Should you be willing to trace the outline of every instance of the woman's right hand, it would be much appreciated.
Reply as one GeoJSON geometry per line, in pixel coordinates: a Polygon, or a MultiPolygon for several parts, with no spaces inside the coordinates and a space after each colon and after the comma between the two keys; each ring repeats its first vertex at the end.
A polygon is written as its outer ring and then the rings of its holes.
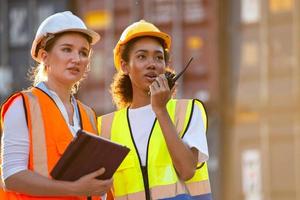
{"type": "Polygon", "coordinates": [[[104,170],[106,169],[102,168],[101,169],[86,175],[77,180],[73,182],[74,186],[73,188],[76,195],[81,196],[99,196],[103,195],[108,192],[111,187],[112,187],[113,179],[101,180],[95,178],[101,175],[106,171],[104,170]]]}
{"type": "Polygon", "coordinates": [[[165,75],[166,74],[160,74],[152,83],[149,87],[150,89],[151,100],[151,104],[152,108],[156,115],[163,111],[163,112],[167,112],[166,109],[167,102],[169,101],[177,86],[177,83],[175,83],[174,87],[170,90],[169,86],[168,85],[168,81],[165,75]]]}

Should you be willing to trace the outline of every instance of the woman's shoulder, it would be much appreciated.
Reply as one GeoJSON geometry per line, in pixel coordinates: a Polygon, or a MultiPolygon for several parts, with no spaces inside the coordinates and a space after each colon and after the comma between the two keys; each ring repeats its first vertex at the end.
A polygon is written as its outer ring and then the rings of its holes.
{"type": "Polygon", "coordinates": [[[193,98],[195,99],[172,99],[172,100],[177,102],[175,103],[179,105],[182,104],[191,104],[194,108],[199,109],[202,111],[205,111],[205,107],[204,102],[199,99],[193,98]]]}
{"type": "Polygon", "coordinates": [[[195,114],[196,113],[201,113],[202,117],[206,119],[206,110],[204,104],[201,100],[197,99],[172,99],[173,102],[176,102],[172,104],[176,107],[175,109],[176,115],[180,115],[181,112],[186,114],[190,116],[195,114]]]}
{"type": "MultiPolygon", "coordinates": [[[[3,118],[8,109],[13,105],[21,105],[23,106],[23,96],[22,92],[16,92],[12,94],[2,103],[1,108],[1,117],[3,118]]],[[[16,106],[18,107],[20,106],[16,106]]]]}
{"type": "Polygon", "coordinates": [[[169,100],[171,101],[169,102],[186,102],[184,101],[189,102],[191,102],[200,104],[204,104],[203,101],[199,100],[201,99],[193,98],[186,98],[188,99],[182,98],[179,99],[173,98],[169,100]]]}
{"type": "Polygon", "coordinates": [[[98,116],[97,118],[99,119],[103,119],[112,118],[116,115],[120,113],[126,112],[127,108],[124,108],[117,110],[106,113],[98,116]]]}

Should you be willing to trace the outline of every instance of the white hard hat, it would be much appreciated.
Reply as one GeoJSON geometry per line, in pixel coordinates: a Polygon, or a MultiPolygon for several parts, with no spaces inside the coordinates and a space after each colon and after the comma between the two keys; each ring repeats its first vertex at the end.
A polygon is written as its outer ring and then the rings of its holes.
{"type": "Polygon", "coordinates": [[[78,17],[73,14],[73,13],[69,11],[64,11],[66,12],[62,12],[56,13],[50,16],[43,21],[40,25],[38,29],[34,40],[32,44],[31,53],[33,59],[39,62],[38,53],[39,49],[37,49],[38,44],[42,41],[43,38],[48,37],[49,34],[55,34],[65,32],[78,32],[83,33],[91,37],[92,41],[91,40],[91,44],[95,44],[100,38],[100,35],[94,31],[87,28],[83,21],[78,17]]]}

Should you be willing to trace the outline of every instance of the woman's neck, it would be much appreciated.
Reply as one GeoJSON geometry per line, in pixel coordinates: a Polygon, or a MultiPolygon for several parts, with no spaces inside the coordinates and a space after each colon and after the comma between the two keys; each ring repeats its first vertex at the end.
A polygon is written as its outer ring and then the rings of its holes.
{"type": "Polygon", "coordinates": [[[51,81],[49,81],[45,82],[45,83],[48,89],[55,92],[64,104],[66,103],[70,103],[71,89],[70,87],[66,87],[65,85],[55,82],[51,81]]]}
{"type": "Polygon", "coordinates": [[[144,91],[138,90],[134,90],[133,88],[133,93],[132,104],[131,102],[130,108],[137,108],[145,106],[150,104],[151,102],[151,98],[150,94],[147,94],[149,93],[144,91]]]}

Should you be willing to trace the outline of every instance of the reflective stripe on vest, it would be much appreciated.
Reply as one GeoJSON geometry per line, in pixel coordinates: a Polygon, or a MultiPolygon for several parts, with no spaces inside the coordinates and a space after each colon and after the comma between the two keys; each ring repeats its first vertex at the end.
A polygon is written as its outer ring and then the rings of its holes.
{"type": "MultiPolygon", "coordinates": [[[[179,194],[188,193],[195,195],[210,193],[210,189],[207,170],[206,167],[202,167],[196,170],[195,176],[190,180],[188,184],[184,184],[179,181],[176,174],[175,169],[167,169],[170,171],[165,171],[167,168],[160,172],[161,175],[169,181],[162,183],[153,181],[156,173],[151,173],[152,169],[151,170],[148,165],[149,177],[149,182],[151,190],[150,190],[152,199],[158,199],[175,196],[179,194]],[[174,177],[165,176],[169,174],[174,177]]],[[[134,184],[130,184],[131,180],[143,180],[140,170],[139,170],[132,174],[132,172],[126,175],[126,169],[128,172],[128,167],[139,166],[139,164],[134,145],[127,142],[124,143],[131,149],[131,152],[124,161],[116,172],[114,179],[114,183],[116,199],[145,199],[144,185],[139,181],[135,181],[134,184]],[[120,178],[119,173],[124,173],[120,176],[125,176],[129,181],[127,184],[126,180],[119,180],[120,178]],[[136,157],[135,159],[131,159],[130,157],[136,157]]],[[[118,142],[126,140],[131,139],[127,132],[128,127],[128,122],[125,121],[127,116],[126,108],[103,116],[98,118],[98,125],[101,135],[114,141],[118,142]],[[115,134],[115,132],[122,132],[122,137],[115,134]]],[[[196,101],[188,100],[177,100],[179,101],[172,100],[167,105],[170,116],[175,125],[180,137],[183,136],[188,126],[191,116],[193,106],[196,101]]],[[[199,101],[202,107],[200,109],[204,115],[203,120],[206,124],[206,116],[202,105],[199,101]]],[[[155,148],[155,144],[150,142],[149,148],[155,148]]],[[[153,132],[158,132],[158,126],[156,125],[153,132]]],[[[161,160],[157,159],[156,162],[160,165],[161,160]]],[[[159,158],[165,163],[165,158],[159,158]]],[[[150,156],[148,160],[155,159],[150,156]]],[[[149,154],[154,153],[150,149],[149,154]]],[[[167,163],[172,161],[168,160],[167,163]]],[[[206,166],[206,164],[202,165],[206,166]]]]}
{"type": "MultiPolygon", "coordinates": [[[[207,164],[207,162],[203,163],[199,163],[198,162],[196,171],[194,175],[190,180],[186,181],[186,185],[188,190],[192,196],[196,195],[198,191],[206,191],[206,193],[211,193],[211,191],[209,179],[207,164]],[[203,182],[204,181],[199,182],[199,180],[207,180],[203,182]]],[[[195,99],[193,100],[193,104],[197,105],[201,112],[203,121],[205,128],[205,132],[207,129],[207,118],[205,110],[202,103],[199,100],[195,99]]],[[[204,193],[199,193],[202,194],[206,194],[204,193]]]]}
{"type": "Polygon", "coordinates": [[[174,119],[174,124],[176,128],[176,129],[180,136],[184,133],[182,132],[184,128],[185,122],[185,118],[189,101],[187,100],[179,100],[181,101],[177,101],[176,106],[175,114],[174,119]]]}
{"type": "Polygon", "coordinates": [[[46,145],[45,132],[43,119],[39,103],[37,97],[28,91],[24,92],[23,92],[25,100],[26,99],[27,99],[29,106],[28,113],[31,117],[31,118],[28,122],[29,129],[32,133],[31,137],[33,153],[33,164],[34,162],[33,168],[34,166],[33,171],[34,171],[44,176],[48,177],[48,164],[46,145]]]}

